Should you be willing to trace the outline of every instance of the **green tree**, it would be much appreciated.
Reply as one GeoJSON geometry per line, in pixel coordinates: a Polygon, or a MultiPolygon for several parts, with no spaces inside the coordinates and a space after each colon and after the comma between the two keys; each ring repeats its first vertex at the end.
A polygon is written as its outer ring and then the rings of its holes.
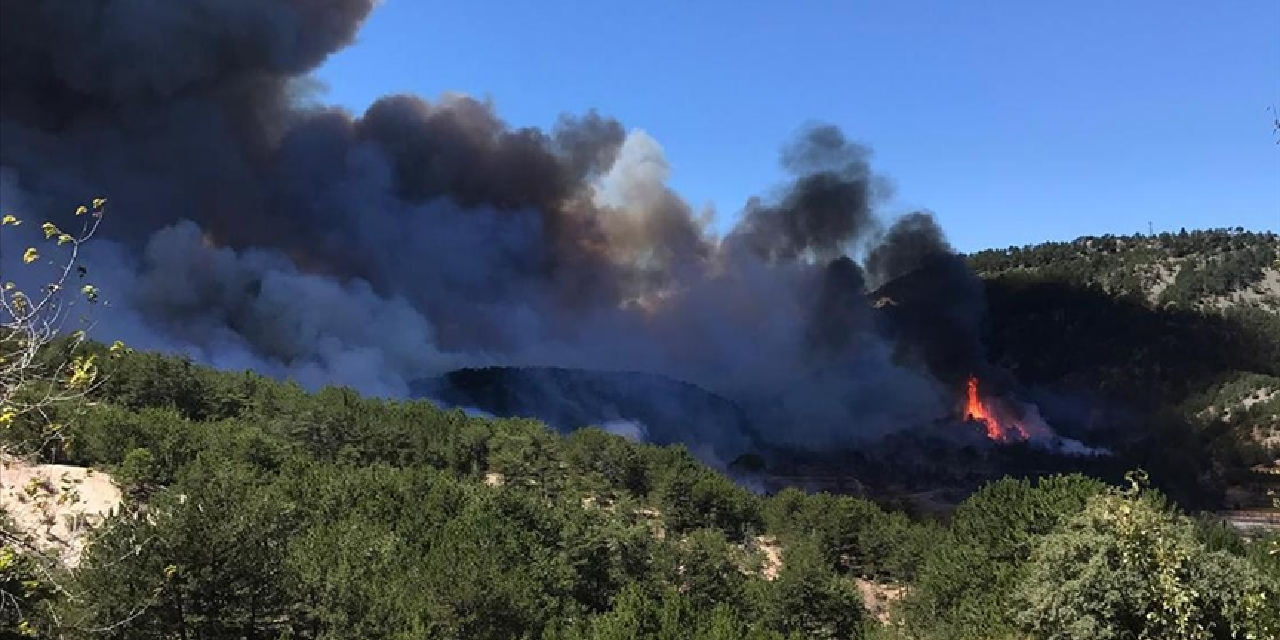
{"type": "Polygon", "coordinates": [[[929,535],[928,526],[914,524],[902,513],[888,513],[870,501],[850,496],[836,496],[828,493],[806,494],[794,488],[788,488],[769,498],[762,508],[766,529],[779,535],[783,543],[810,536],[817,540],[832,569],[870,578],[907,579],[914,575],[916,561],[922,549],[923,536],[929,535]]]}
{"type": "Polygon", "coordinates": [[[705,527],[717,528],[723,531],[735,542],[744,540],[748,533],[761,527],[758,501],[755,496],[728,478],[704,466],[682,446],[672,446],[653,450],[651,463],[655,469],[655,498],[669,533],[681,534],[705,527]]]}
{"type": "Polygon", "coordinates": [[[1197,537],[1193,521],[1160,508],[1136,493],[1110,493],[1092,498],[1087,507],[1061,530],[1045,536],[1036,546],[1025,578],[1014,593],[1019,626],[1044,640],[1212,640],[1234,638],[1274,638],[1280,634],[1280,583],[1244,559],[1222,551],[1209,551],[1197,537]]]}
{"type": "Polygon", "coordinates": [[[673,587],[662,588],[658,593],[651,593],[638,585],[630,585],[621,592],[615,605],[611,610],[573,625],[556,627],[543,636],[543,640],[808,640],[807,636],[797,633],[785,635],[770,628],[750,614],[738,611],[726,604],[717,605],[709,609],[701,609],[690,600],[688,595],[673,587]]]}
{"type": "Polygon", "coordinates": [[[94,595],[70,602],[70,609],[77,614],[79,628],[100,628],[102,637],[131,639],[181,637],[219,638],[250,637],[262,630],[274,628],[285,612],[285,548],[295,529],[291,510],[284,507],[258,470],[233,459],[205,453],[184,471],[180,482],[154,497],[146,506],[136,505],[107,525],[87,551],[75,578],[78,592],[94,595]]]}
{"type": "Polygon", "coordinates": [[[983,547],[994,559],[1015,562],[1025,561],[1038,537],[1053,531],[1063,522],[1081,511],[1090,498],[1106,491],[1107,485],[1095,479],[1078,474],[1062,476],[1049,476],[1034,480],[1007,478],[988,484],[965,500],[953,513],[951,528],[958,538],[983,547]]]}
{"type": "Polygon", "coordinates": [[[845,640],[862,637],[865,611],[860,594],[852,580],[832,573],[820,545],[813,538],[794,542],[784,550],[783,565],[776,579],[768,584],[763,593],[764,617],[772,628],[786,634],[798,634],[802,637],[817,640],[845,640]]]}
{"type": "Polygon", "coordinates": [[[557,494],[563,490],[567,477],[558,439],[547,426],[532,420],[509,420],[502,423],[501,428],[495,430],[488,442],[488,460],[491,470],[503,475],[505,486],[527,489],[545,496],[557,494]]]}
{"type": "Polygon", "coordinates": [[[700,529],[692,532],[677,545],[676,556],[678,567],[676,580],[694,608],[700,611],[710,611],[718,605],[724,605],[736,610],[742,610],[745,606],[747,579],[743,571],[743,563],[737,556],[737,550],[719,529],[700,529]]]}
{"type": "Polygon", "coordinates": [[[1018,568],[995,560],[985,547],[958,538],[948,531],[930,550],[907,597],[900,606],[902,619],[912,636],[932,640],[984,640],[1010,637],[1014,629],[1010,616],[1008,593],[1014,583],[1018,568]]]}
{"type": "MultiPolygon", "coordinates": [[[[59,595],[56,584],[47,578],[47,567],[42,567],[33,555],[25,552],[21,546],[6,538],[0,549],[0,629],[7,630],[21,636],[34,636],[56,630],[56,617],[50,615],[59,595]]],[[[0,509],[0,524],[10,530],[13,526],[5,512],[0,509]]]]}
{"type": "Polygon", "coordinates": [[[636,497],[645,497],[650,491],[650,478],[643,458],[637,451],[634,445],[622,437],[611,434],[599,428],[592,427],[576,430],[565,439],[564,448],[566,461],[580,476],[579,483],[589,491],[601,491],[624,492],[636,497]]]}
{"type": "Polygon", "coordinates": [[[1009,596],[1040,537],[1051,532],[1083,509],[1088,500],[1106,490],[1106,485],[1080,475],[1041,478],[1036,481],[1008,478],[988,484],[971,496],[954,511],[949,531],[942,538],[934,538],[924,554],[916,581],[902,606],[907,625],[919,634],[938,639],[981,639],[1007,637],[1014,629],[1009,596]]]}

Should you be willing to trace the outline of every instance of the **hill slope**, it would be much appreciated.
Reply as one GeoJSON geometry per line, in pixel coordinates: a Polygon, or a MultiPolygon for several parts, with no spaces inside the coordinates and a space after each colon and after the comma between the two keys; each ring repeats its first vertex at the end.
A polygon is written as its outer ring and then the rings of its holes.
{"type": "MultiPolygon", "coordinates": [[[[0,594],[20,606],[0,609],[0,626],[74,638],[447,638],[581,640],[612,637],[770,640],[911,637],[923,640],[1050,637],[1057,620],[1083,615],[1063,603],[1091,611],[1120,584],[1146,584],[1151,568],[1173,577],[1168,593],[1136,593],[1098,621],[1116,634],[1167,636],[1144,626],[1175,601],[1240,636],[1273,637],[1280,624],[1269,604],[1280,591],[1280,558],[1212,519],[1181,516],[1156,493],[1107,486],[1094,478],[1025,471],[1039,479],[989,482],[941,519],[854,497],[786,490],[758,496],[708,468],[683,449],[632,442],[591,428],[558,435],[534,420],[477,417],[427,404],[362,398],[348,389],[314,392],[252,374],[213,371],[171,355],[135,353],[107,359],[98,344],[106,381],[82,407],[61,409],[66,446],[46,447],[44,425],[25,415],[0,434],[0,442],[38,452],[39,462],[101,468],[121,483],[122,507],[91,540],[78,567],[53,574],[66,588],[49,589],[39,560],[8,544],[0,550],[0,594]],[[904,596],[886,609],[866,586],[904,596]],[[1105,560],[1123,551],[1138,561],[1124,567],[1105,560]]],[[[1275,406],[1257,392],[1278,376],[1276,313],[1246,305],[1183,307],[1108,292],[1101,285],[1013,267],[986,274],[988,355],[1031,391],[1056,426],[1068,424],[1073,411],[1113,413],[1122,419],[1076,421],[1114,442],[1125,463],[1144,467],[1156,483],[1181,487],[1243,481],[1250,459],[1243,439],[1275,406]],[[1248,390],[1239,406],[1213,414],[1195,408],[1248,390]]],[[[695,398],[737,420],[733,407],[682,383],[644,376],[494,369],[455,373],[453,380],[499,410],[524,383],[619,402],[648,387],[695,398]]],[[[886,475],[910,476],[899,457],[883,467],[886,475]]],[[[1032,451],[1001,449],[1031,470],[1032,451]]]]}
{"type": "MultiPolygon", "coordinates": [[[[1247,469],[1274,462],[1280,455],[1280,279],[1280,237],[1273,233],[1249,233],[1237,229],[1143,236],[1088,237],[1069,242],[978,252],[969,261],[987,282],[989,317],[987,344],[993,360],[1013,372],[1024,383],[1049,387],[1072,398],[1105,398],[1166,422],[1176,420],[1195,428],[1198,439],[1184,445],[1198,456],[1207,457],[1230,485],[1254,485],[1259,478],[1247,469]]],[[[1146,432],[1150,439],[1166,437],[1163,428],[1146,432]]]]}
{"type": "Polygon", "coordinates": [[[1071,242],[1060,242],[982,251],[971,255],[970,264],[984,277],[993,278],[1015,273],[1033,274],[1060,281],[1096,285],[1113,294],[1141,298],[1154,305],[1204,309],[1249,306],[1280,313],[1280,236],[1272,232],[1249,232],[1236,228],[1142,236],[1086,236],[1071,242]]]}

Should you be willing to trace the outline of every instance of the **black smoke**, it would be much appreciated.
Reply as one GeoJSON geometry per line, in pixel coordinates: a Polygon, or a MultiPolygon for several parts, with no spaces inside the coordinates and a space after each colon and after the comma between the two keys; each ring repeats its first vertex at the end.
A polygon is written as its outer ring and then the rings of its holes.
{"type": "Polygon", "coordinates": [[[899,361],[915,361],[950,386],[960,389],[970,375],[980,375],[986,384],[1000,384],[1006,381],[1000,371],[987,365],[982,330],[986,309],[983,283],[971,270],[964,259],[952,249],[932,217],[924,213],[913,213],[901,218],[882,236],[867,257],[866,267],[869,278],[880,286],[874,295],[893,302],[883,307],[883,331],[894,340],[899,361]]]}
{"type": "MultiPolygon", "coordinates": [[[[220,367],[250,367],[311,385],[346,384],[372,394],[409,394],[409,382],[467,366],[514,365],[646,372],[696,384],[750,413],[764,440],[803,447],[843,446],[933,420],[952,412],[953,375],[981,365],[982,289],[926,213],[887,224],[875,214],[889,187],[871,168],[869,151],[832,126],[809,125],[781,155],[790,182],[747,203],[728,234],[713,233],[710,214],[696,211],[666,185],[669,169],[656,140],[597,113],[564,117],[549,131],[509,126],[488,103],[463,96],[387,96],[359,115],[306,101],[307,74],[353,39],[373,0],[0,0],[0,205],[32,218],[52,217],[98,195],[109,199],[110,215],[86,259],[118,308],[101,329],[104,338],[123,338],[136,346],[179,350],[220,367]],[[900,300],[890,321],[867,300],[868,288],[894,289],[900,300]]],[[[1,257],[8,273],[23,238],[8,228],[1,257]]]]}

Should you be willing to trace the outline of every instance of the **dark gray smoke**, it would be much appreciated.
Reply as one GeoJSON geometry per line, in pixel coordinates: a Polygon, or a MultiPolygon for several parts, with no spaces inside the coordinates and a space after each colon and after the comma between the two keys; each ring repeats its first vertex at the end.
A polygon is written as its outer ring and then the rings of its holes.
{"type": "Polygon", "coordinates": [[[879,288],[877,293],[893,303],[883,308],[885,334],[895,342],[899,361],[915,362],[954,389],[961,390],[970,375],[980,375],[989,386],[1004,383],[1002,373],[987,365],[981,331],[985,313],[984,285],[961,256],[954,252],[931,216],[924,213],[913,213],[896,221],[868,254],[866,266],[870,278],[879,288]]]}
{"type": "MultiPolygon", "coordinates": [[[[889,189],[869,166],[869,152],[831,126],[809,126],[782,155],[790,181],[772,196],[751,199],[723,239],[667,183],[669,168],[656,140],[596,113],[564,118],[550,131],[511,128],[487,104],[462,96],[388,96],[358,115],[298,101],[308,73],[354,37],[373,0],[0,0],[0,205],[34,219],[56,216],[95,196],[109,198],[111,214],[86,259],[117,306],[99,337],[124,339],[139,347],[179,350],[221,367],[250,367],[311,385],[346,384],[372,394],[405,395],[410,381],[469,365],[533,365],[650,372],[693,383],[740,404],[772,442],[815,447],[847,444],[938,418],[952,411],[949,372],[978,366],[981,289],[926,214],[916,214],[885,228],[874,213],[889,189]],[[893,280],[904,300],[888,327],[866,298],[866,289],[893,280]],[[865,265],[846,256],[867,250],[865,265]]],[[[24,239],[8,228],[2,259],[7,274],[24,239]]]]}
{"type": "Polygon", "coordinates": [[[766,203],[755,197],[749,202],[737,226],[727,239],[728,244],[740,243],[766,261],[793,260],[803,257],[830,259],[842,255],[851,243],[877,228],[872,206],[888,191],[883,182],[872,175],[868,162],[869,151],[845,139],[844,133],[832,126],[816,126],[809,129],[792,145],[783,151],[782,164],[794,177],[794,181],[776,203],[766,203]]]}

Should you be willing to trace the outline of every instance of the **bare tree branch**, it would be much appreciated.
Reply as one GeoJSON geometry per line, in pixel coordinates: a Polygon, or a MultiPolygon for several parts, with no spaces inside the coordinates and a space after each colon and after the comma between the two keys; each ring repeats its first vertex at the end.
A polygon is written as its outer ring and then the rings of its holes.
{"type": "MultiPolygon", "coordinates": [[[[66,443],[62,422],[86,409],[86,398],[103,382],[96,356],[82,349],[94,324],[92,313],[100,303],[97,288],[87,280],[87,270],[80,262],[82,246],[93,238],[105,214],[105,200],[97,199],[75,211],[81,227],[76,235],[66,233],[49,221],[40,225],[45,245],[24,247],[19,265],[7,267],[18,270],[31,267],[32,273],[0,273],[0,458],[7,460],[21,455],[54,454],[63,451],[66,443]],[[49,280],[35,290],[21,287],[46,264],[50,269],[49,280]],[[36,427],[34,442],[25,431],[16,438],[12,430],[17,426],[36,427]]],[[[61,597],[74,602],[82,599],[63,582],[65,571],[60,555],[44,548],[28,533],[21,532],[5,521],[0,523],[0,546],[9,559],[18,553],[29,562],[16,593],[0,585],[0,616],[26,624],[32,607],[23,605],[30,584],[61,597]]],[[[46,601],[41,609],[53,622],[55,629],[40,629],[41,633],[62,635],[67,629],[101,633],[128,623],[143,613],[158,598],[158,592],[122,619],[95,630],[63,620],[46,601]]],[[[0,243],[18,247],[24,221],[11,214],[0,216],[0,235],[0,243]]],[[[12,563],[0,567],[0,578],[13,577],[4,573],[14,571],[12,563]]],[[[126,351],[118,341],[108,352],[114,356],[126,351]]],[[[0,489],[5,480],[0,470],[0,489]]]]}

